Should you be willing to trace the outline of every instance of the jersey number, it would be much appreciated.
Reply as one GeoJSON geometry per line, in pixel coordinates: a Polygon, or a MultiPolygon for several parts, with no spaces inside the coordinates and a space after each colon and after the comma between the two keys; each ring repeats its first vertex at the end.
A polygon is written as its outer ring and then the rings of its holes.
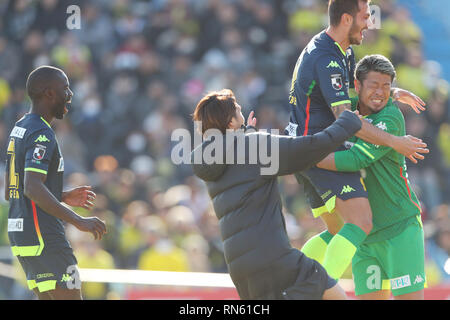
{"type": "Polygon", "coordinates": [[[13,198],[18,199],[19,197],[18,189],[19,185],[19,176],[15,171],[15,139],[13,138],[12,137],[8,145],[7,154],[11,156],[10,158],[9,175],[9,194],[10,198],[13,198]]]}

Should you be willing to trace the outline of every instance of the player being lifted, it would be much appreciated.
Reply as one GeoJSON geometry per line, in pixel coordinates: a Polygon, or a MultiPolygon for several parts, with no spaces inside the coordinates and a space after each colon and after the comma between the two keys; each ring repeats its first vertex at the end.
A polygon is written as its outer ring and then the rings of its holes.
{"type": "MultiPolygon", "coordinates": [[[[329,170],[347,172],[354,172],[364,169],[363,175],[373,214],[373,227],[371,232],[357,251],[352,261],[352,268],[355,285],[355,294],[363,299],[387,299],[390,295],[387,289],[391,289],[395,299],[422,299],[425,280],[424,263],[424,235],[420,215],[422,210],[407,178],[405,157],[388,147],[375,145],[354,137],[350,140],[355,144],[349,150],[336,152],[330,155],[316,166],[329,170]]],[[[358,97],[352,99],[352,109],[356,110],[375,126],[393,135],[400,136],[405,135],[405,123],[402,113],[389,96],[390,89],[396,73],[392,63],[382,55],[365,56],[357,65],[355,75],[355,87],[358,97]]]]}
{"type": "MultiPolygon", "coordinates": [[[[368,29],[370,21],[369,0],[330,0],[328,9],[330,26],[314,37],[301,53],[294,70],[290,95],[291,113],[289,126],[285,129],[289,135],[309,135],[319,132],[328,126],[345,110],[351,108],[348,92],[350,85],[353,85],[353,73],[355,62],[351,44],[360,45],[363,39],[363,31],[368,29]]],[[[372,214],[364,184],[359,173],[333,172],[314,167],[296,176],[297,180],[303,184],[315,217],[320,216],[327,226],[327,230],[309,240],[302,249],[306,255],[322,263],[332,278],[339,279],[348,266],[356,250],[372,230],[372,214]]],[[[423,159],[422,153],[427,153],[426,144],[419,139],[408,136],[394,136],[363,121],[364,134],[358,133],[358,137],[373,144],[389,146],[416,163],[418,159],[423,159]]],[[[410,92],[394,88],[391,92],[396,100],[409,104],[417,111],[422,108],[423,101],[410,92]]],[[[343,145],[339,150],[346,150],[343,145]]]]}
{"type": "Polygon", "coordinates": [[[72,249],[65,235],[63,221],[70,223],[82,231],[91,232],[96,239],[101,239],[106,230],[105,224],[96,217],[82,217],[60,202],[88,209],[92,208],[96,195],[88,185],[63,192],[64,161],[50,123],[54,118],[61,119],[68,111],[66,106],[71,100],[73,94],[69,87],[68,78],[62,70],[49,66],[42,66],[31,72],[27,80],[26,89],[32,103],[30,112],[17,122],[10,135],[7,153],[7,168],[5,178],[5,199],[9,200],[8,233],[13,255],[17,256],[26,274],[29,288],[35,292],[39,299],[62,299],[66,300],[81,299],[81,285],[77,269],[77,262],[72,249]]]}

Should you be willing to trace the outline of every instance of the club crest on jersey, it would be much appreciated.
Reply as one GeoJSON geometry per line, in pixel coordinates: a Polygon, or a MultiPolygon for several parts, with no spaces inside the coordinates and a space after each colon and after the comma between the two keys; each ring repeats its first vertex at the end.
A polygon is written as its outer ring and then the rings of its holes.
{"type": "Polygon", "coordinates": [[[332,74],[331,77],[331,82],[333,89],[337,90],[341,90],[343,86],[343,83],[341,74],[332,74]]]}
{"type": "Polygon", "coordinates": [[[33,159],[39,161],[43,159],[46,151],[46,148],[42,146],[38,145],[37,145],[34,150],[33,155],[33,159]]]}

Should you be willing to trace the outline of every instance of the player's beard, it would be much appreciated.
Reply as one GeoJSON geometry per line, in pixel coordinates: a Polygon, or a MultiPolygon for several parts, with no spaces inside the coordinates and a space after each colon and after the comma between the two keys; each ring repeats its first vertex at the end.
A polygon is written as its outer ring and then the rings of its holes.
{"type": "Polygon", "coordinates": [[[348,36],[350,45],[360,45],[362,42],[362,38],[361,40],[355,37],[360,35],[362,31],[356,24],[353,20],[353,22],[352,25],[349,31],[348,36]]]}

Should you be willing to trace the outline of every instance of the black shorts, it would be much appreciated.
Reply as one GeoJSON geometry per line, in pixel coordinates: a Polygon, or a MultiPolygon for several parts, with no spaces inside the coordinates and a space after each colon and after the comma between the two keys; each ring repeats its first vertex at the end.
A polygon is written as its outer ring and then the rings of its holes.
{"type": "Polygon", "coordinates": [[[315,260],[308,258],[305,254],[301,259],[301,268],[295,283],[281,292],[282,299],[291,300],[321,300],[325,291],[333,287],[337,284],[336,280],[330,277],[322,265],[315,260]]]}
{"type": "Polygon", "coordinates": [[[30,256],[25,257],[19,256],[17,257],[25,272],[29,289],[32,290],[36,288],[41,292],[54,290],[57,283],[61,288],[73,289],[81,289],[81,283],[77,267],[77,261],[75,256],[74,256],[72,248],[65,247],[63,248],[51,248],[53,249],[44,248],[40,256],[30,256]]]}
{"type": "Polygon", "coordinates": [[[304,190],[310,204],[314,217],[318,217],[325,212],[333,213],[335,207],[335,202],[336,198],[343,200],[362,197],[364,198],[368,198],[368,194],[362,177],[359,172],[336,172],[314,167],[301,173],[297,173],[296,176],[298,182],[304,185],[304,190]]]}

